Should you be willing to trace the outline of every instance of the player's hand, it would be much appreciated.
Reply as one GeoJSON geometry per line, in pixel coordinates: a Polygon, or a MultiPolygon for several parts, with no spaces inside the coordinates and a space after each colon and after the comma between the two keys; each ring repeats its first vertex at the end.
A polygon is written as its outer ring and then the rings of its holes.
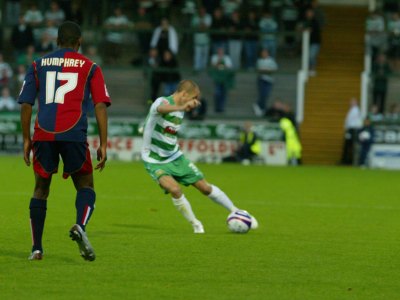
{"type": "Polygon", "coordinates": [[[200,105],[200,101],[196,100],[192,100],[188,102],[184,105],[184,109],[187,113],[188,112],[192,110],[200,105]]]}
{"type": "Polygon", "coordinates": [[[30,139],[25,139],[23,143],[24,159],[26,165],[29,166],[30,166],[31,162],[30,161],[30,153],[32,149],[32,143],[30,139]]]}
{"type": "Polygon", "coordinates": [[[97,161],[99,161],[95,167],[95,171],[96,170],[102,171],[104,168],[106,163],[107,157],[106,150],[106,146],[100,146],[97,151],[97,161]]]}

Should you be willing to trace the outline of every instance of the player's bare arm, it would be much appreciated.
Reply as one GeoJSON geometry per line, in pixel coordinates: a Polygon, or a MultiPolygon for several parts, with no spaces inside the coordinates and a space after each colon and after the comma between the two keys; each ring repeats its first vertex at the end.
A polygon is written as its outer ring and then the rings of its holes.
{"type": "Polygon", "coordinates": [[[101,172],[104,169],[107,158],[107,137],[108,133],[107,122],[108,118],[107,113],[107,108],[106,104],[102,102],[95,105],[95,113],[99,131],[100,145],[97,151],[97,160],[99,161],[95,168],[97,170],[98,168],[101,172]]]}
{"type": "Polygon", "coordinates": [[[24,160],[27,166],[30,166],[30,152],[32,148],[31,136],[30,132],[30,128],[32,112],[32,105],[27,103],[23,103],[21,106],[21,114],[20,116],[21,120],[21,124],[23,136],[23,142],[24,160]]]}
{"type": "Polygon", "coordinates": [[[181,105],[172,105],[168,104],[160,105],[157,109],[157,111],[161,114],[165,114],[176,111],[183,111],[187,112],[192,110],[200,105],[200,101],[193,99],[181,105]]]}

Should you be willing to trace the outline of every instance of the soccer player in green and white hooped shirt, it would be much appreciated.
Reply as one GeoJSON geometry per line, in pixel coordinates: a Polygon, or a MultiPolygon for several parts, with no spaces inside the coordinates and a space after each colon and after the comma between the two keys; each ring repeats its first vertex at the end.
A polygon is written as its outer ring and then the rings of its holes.
{"type": "MultiPolygon", "coordinates": [[[[175,92],[171,96],[165,97],[160,97],[152,104],[144,126],[143,137],[142,159],[146,169],[154,180],[168,193],[172,194],[172,200],[175,206],[192,225],[195,233],[204,233],[204,229],[202,223],[198,220],[193,212],[190,204],[183,193],[179,184],[187,185],[192,185],[215,202],[223,206],[231,212],[238,210],[226,194],[216,186],[208,183],[204,178],[203,173],[190,161],[181,152],[177,143],[177,134],[181,126],[185,112],[187,112],[199,106],[200,89],[196,83],[190,80],[183,80],[179,84],[175,92]]],[[[258,227],[258,223],[253,216],[251,228],[254,229],[258,227]]]]}

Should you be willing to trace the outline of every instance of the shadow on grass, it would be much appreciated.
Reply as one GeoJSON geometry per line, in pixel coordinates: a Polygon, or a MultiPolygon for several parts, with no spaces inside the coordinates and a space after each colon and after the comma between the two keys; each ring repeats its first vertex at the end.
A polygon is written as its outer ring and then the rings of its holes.
{"type": "MultiPolygon", "coordinates": [[[[77,249],[76,253],[76,258],[74,258],[71,253],[71,257],[68,257],[59,255],[52,253],[47,255],[45,251],[44,253],[43,258],[43,261],[59,261],[70,264],[75,263],[77,263],[77,258],[79,258],[79,254],[77,249]]],[[[4,249],[2,249],[2,255],[3,257],[7,257],[17,259],[20,261],[24,261],[28,262],[35,263],[35,261],[30,261],[28,258],[31,252],[27,251],[12,251],[4,249]]]]}
{"type": "Polygon", "coordinates": [[[28,261],[28,257],[30,254],[30,252],[26,251],[13,251],[5,249],[2,249],[1,252],[1,256],[15,258],[19,259],[23,259],[27,261],[28,261]]]}

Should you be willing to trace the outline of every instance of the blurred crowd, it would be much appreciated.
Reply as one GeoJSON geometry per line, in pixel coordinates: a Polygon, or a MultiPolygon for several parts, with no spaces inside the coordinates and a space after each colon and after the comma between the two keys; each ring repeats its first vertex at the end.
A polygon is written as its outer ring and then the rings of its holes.
{"type": "MultiPolygon", "coordinates": [[[[189,63],[194,72],[208,72],[214,83],[214,94],[213,105],[215,113],[224,113],[229,91],[235,84],[235,71],[246,70],[254,73],[258,92],[258,97],[253,104],[254,113],[258,116],[265,116],[271,104],[269,100],[274,83],[274,74],[278,69],[279,50],[283,50],[289,55],[296,55],[299,50],[299,31],[308,27],[312,18],[322,27],[324,22],[323,16],[316,0],[287,0],[283,1],[243,0],[167,0],[109,1],[79,0],[39,1],[6,0],[6,23],[12,30],[9,42],[3,41],[12,47],[12,54],[7,56],[7,61],[0,53],[0,89],[6,88],[4,94],[16,99],[26,71],[33,60],[55,49],[58,25],[65,20],[72,20],[83,26],[89,32],[94,28],[100,28],[101,39],[85,45],[82,51],[99,64],[119,64],[126,53],[135,53],[134,49],[140,48],[139,55],[131,54],[130,63],[136,66],[143,66],[151,87],[149,98],[153,99],[162,94],[167,94],[174,90],[181,77],[180,71],[183,64],[189,63]],[[190,49],[193,59],[188,59],[179,53],[180,48],[190,49]]],[[[0,50],[4,51],[4,45],[0,45],[0,50]]],[[[0,105],[0,109],[11,106],[0,105]]]]}
{"type": "Polygon", "coordinates": [[[366,21],[366,44],[371,57],[372,98],[370,110],[371,120],[376,122],[387,121],[391,122],[396,115],[396,121],[400,120],[398,117],[399,113],[393,113],[399,110],[397,102],[391,103],[386,103],[388,89],[388,85],[390,77],[400,72],[400,5],[399,1],[385,0],[381,10],[376,10],[371,12],[366,21]]]}

